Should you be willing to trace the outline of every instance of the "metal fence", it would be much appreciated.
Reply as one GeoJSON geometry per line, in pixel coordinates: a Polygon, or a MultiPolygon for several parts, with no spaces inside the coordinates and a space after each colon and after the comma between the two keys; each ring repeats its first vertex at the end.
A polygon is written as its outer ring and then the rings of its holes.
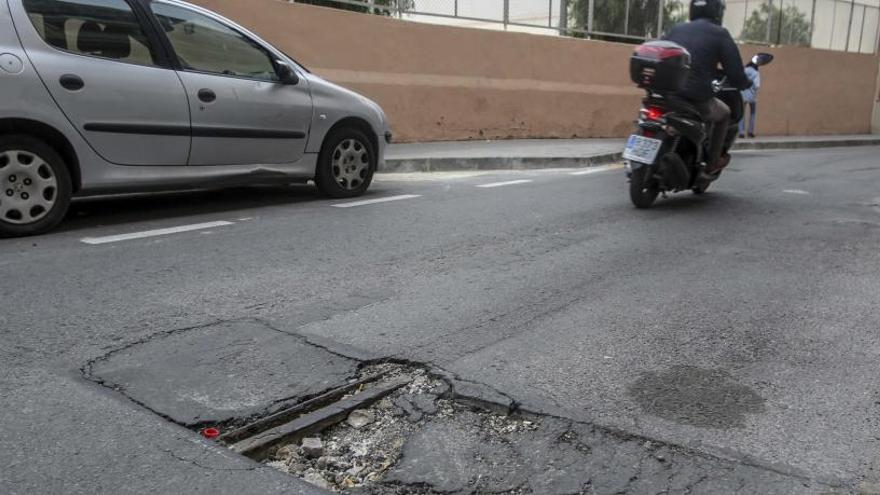
{"type": "MultiPolygon", "coordinates": [[[[492,29],[502,29],[615,41],[634,42],[658,37],[673,25],[687,19],[688,0],[288,0],[417,21],[492,29]]],[[[737,39],[744,42],[771,45],[797,45],[833,50],[866,53],[876,53],[880,44],[880,0],[729,0],[724,24],[737,39]]]]}

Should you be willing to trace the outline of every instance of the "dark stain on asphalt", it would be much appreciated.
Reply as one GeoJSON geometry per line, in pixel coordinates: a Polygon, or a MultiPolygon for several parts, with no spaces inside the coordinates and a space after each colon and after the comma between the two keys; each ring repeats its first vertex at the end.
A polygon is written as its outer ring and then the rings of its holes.
{"type": "Polygon", "coordinates": [[[716,370],[680,365],[664,371],[643,373],[641,377],[629,387],[629,393],[647,413],[678,423],[701,427],[728,429],[745,427],[747,414],[756,414],[764,412],[765,399],[750,388],[738,383],[725,370],[716,370]]]}

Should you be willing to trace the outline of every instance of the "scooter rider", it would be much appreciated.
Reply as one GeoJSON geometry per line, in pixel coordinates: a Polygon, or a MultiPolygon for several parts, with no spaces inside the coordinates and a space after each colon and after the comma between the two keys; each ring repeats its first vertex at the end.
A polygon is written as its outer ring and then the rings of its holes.
{"type": "Polygon", "coordinates": [[[722,157],[722,150],[730,119],[731,110],[725,103],[714,97],[712,82],[716,79],[719,63],[727,76],[729,84],[741,90],[749,88],[751,84],[744,71],[741,57],[735,41],[727,30],[721,25],[726,7],[726,0],[690,0],[690,21],[676,26],[663,38],[681,45],[691,53],[691,71],[683,87],[677,94],[695,106],[705,121],[712,126],[710,141],[709,155],[706,160],[706,173],[712,175],[724,168],[730,162],[730,157],[727,153],[722,157]]]}

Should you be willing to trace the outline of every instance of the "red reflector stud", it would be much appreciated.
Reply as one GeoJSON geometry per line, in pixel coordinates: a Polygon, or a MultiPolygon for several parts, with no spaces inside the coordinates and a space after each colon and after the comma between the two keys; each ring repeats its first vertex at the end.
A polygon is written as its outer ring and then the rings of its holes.
{"type": "Polygon", "coordinates": [[[206,428],[201,431],[201,434],[207,439],[212,440],[217,439],[220,435],[220,431],[216,428],[206,428]]]}

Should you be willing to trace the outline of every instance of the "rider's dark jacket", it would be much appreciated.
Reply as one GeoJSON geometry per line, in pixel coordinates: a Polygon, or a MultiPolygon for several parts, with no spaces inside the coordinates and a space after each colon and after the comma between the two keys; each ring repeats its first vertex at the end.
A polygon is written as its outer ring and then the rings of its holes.
{"type": "Polygon", "coordinates": [[[728,84],[741,90],[749,88],[751,84],[744,71],[741,57],[736,44],[728,30],[706,19],[697,20],[678,24],[663,39],[680,44],[691,53],[691,71],[679,95],[695,102],[704,102],[713,98],[712,82],[717,76],[719,63],[728,77],[728,84]]]}

